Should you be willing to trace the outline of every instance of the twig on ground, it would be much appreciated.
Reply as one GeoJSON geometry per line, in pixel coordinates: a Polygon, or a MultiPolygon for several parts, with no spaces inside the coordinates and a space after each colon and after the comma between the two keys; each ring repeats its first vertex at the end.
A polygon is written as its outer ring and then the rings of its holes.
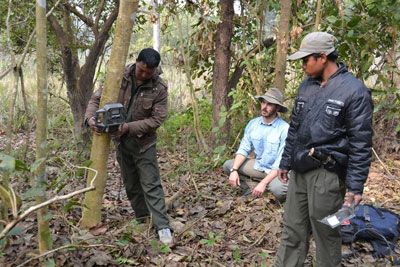
{"type": "Polygon", "coordinates": [[[183,187],[181,187],[175,194],[166,200],[166,209],[168,210],[174,201],[180,196],[182,191],[183,191],[183,187]]]}
{"type": "Polygon", "coordinates": [[[382,161],[374,149],[373,147],[372,150],[374,154],[378,160],[385,170],[388,176],[389,176],[391,180],[395,179],[396,178],[392,176],[394,175],[392,175],[387,167],[382,161]]]}
{"type": "Polygon", "coordinates": [[[202,197],[209,200],[218,201],[218,199],[207,195],[201,195],[202,197]]]}
{"type": "Polygon", "coordinates": [[[181,235],[191,228],[201,220],[209,213],[207,211],[207,213],[193,221],[190,225],[187,226],[181,231],[177,234],[177,237],[181,236],[181,235]]]}
{"type": "Polygon", "coordinates": [[[26,217],[31,213],[54,202],[71,198],[76,195],[90,191],[95,190],[94,181],[96,180],[97,174],[97,170],[87,167],[83,167],[75,166],[79,168],[83,168],[91,170],[95,172],[95,175],[90,184],[90,186],[82,189],[63,196],[55,196],[55,197],[51,199],[34,206],[31,206],[31,207],[8,223],[0,234],[0,240],[4,238],[9,231],[15,227],[17,223],[18,223],[26,217]]]}
{"type": "Polygon", "coordinates": [[[265,231],[263,232],[257,240],[250,245],[250,249],[251,248],[257,245],[261,242],[268,231],[269,231],[270,227],[266,227],[265,231]]]}
{"type": "Polygon", "coordinates": [[[63,249],[66,249],[72,247],[79,248],[83,248],[102,247],[110,247],[115,248],[118,246],[112,245],[101,244],[87,245],[80,245],[68,244],[70,245],[65,245],[60,247],[46,252],[32,258],[28,260],[17,266],[18,267],[23,266],[33,260],[38,259],[63,249]]]}

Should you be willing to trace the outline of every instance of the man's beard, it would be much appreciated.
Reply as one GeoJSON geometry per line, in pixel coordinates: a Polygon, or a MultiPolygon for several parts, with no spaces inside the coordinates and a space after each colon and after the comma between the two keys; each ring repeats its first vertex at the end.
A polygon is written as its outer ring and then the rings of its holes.
{"type": "Polygon", "coordinates": [[[275,113],[273,112],[269,112],[265,109],[263,109],[262,112],[262,116],[267,119],[269,119],[275,117],[275,113]]]}

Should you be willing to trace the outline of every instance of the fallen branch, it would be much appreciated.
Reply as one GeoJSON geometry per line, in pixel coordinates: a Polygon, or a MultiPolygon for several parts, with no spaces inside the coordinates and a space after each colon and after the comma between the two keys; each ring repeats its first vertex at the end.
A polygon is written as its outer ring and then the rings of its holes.
{"type": "Polygon", "coordinates": [[[78,248],[83,248],[102,247],[110,247],[114,248],[118,246],[102,244],[86,245],[80,245],[68,244],[70,245],[65,245],[60,247],[46,252],[32,258],[28,260],[17,266],[18,267],[23,266],[32,261],[33,260],[38,259],[45,256],[63,249],[66,249],[71,247],[78,248]]]}
{"type": "Polygon", "coordinates": [[[390,172],[386,165],[384,164],[374,149],[373,147],[372,150],[374,154],[380,163],[383,167],[390,178],[391,180],[395,179],[391,173],[390,172]]]}
{"type": "Polygon", "coordinates": [[[180,196],[182,191],[183,191],[183,190],[182,186],[175,194],[166,200],[166,209],[168,210],[174,201],[180,196]]]}
{"type": "Polygon", "coordinates": [[[55,197],[51,199],[34,206],[31,207],[20,215],[15,218],[10,222],[8,223],[0,234],[0,240],[4,238],[9,231],[15,227],[17,223],[18,223],[26,217],[31,213],[37,210],[54,202],[71,198],[75,196],[76,195],[90,191],[95,190],[94,182],[96,179],[98,173],[97,170],[91,168],[85,167],[80,167],[76,166],[79,168],[82,168],[94,171],[95,175],[90,184],[90,186],[82,189],[63,196],[55,196],[55,197]]]}

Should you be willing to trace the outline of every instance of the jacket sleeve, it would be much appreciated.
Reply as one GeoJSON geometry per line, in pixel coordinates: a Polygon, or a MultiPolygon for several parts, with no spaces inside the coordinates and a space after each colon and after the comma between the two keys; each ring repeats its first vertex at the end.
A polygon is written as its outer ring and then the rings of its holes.
{"type": "Polygon", "coordinates": [[[285,146],[286,142],[289,125],[288,126],[285,122],[285,126],[281,133],[280,138],[280,143],[278,151],[277,157],[273,165],[272,164],[272,169],[277,170],[279,169],[280,164],[285,146]]]}
{"type": "Polygon", "coordinates": [[[290,170],[291,160],[292,151],[296,135],[297,127],[297,118],[295,113],[295,109],[294,107],[291,116],[289,128],[285,142],[284,150],[283,151],[279,166],[279,169],[290,170]]]}
{"type": "Polygon", "coordinates": [[[86,126],[86,124],[88,119],[89,119],[94,116],[96,112],[99,108],[100,101],[103,88],[103,85],[101,85],[98,90],[95,91],[91,97],[88,104],[85,114],[85,118],[84,120],[86,126]]]}
{"type": "Polygon", "coordinates": [[[345,122],[349,144],[347,173],[346,178],[346,184],[348,191],[357,194],[362,194],[364,185],[367,178],[371,161],[372,141],[372,126],[373,104],[370,92],[364,85],[360,85],[358,90],[354,92],[346,110],[345,122]]]}
{"type": "Polygon", "coordinates": [[[136,136],[140,138],[144,135],[151,132],[155,132],[158,127],[164,122],[168,114],[168,91],[166,86],[162,86],[160,92],[156,98],[155,97],[151,110],[151,116],[142,120],[133,121],[128,123],[129,129],[129,135],[136,136]]]}

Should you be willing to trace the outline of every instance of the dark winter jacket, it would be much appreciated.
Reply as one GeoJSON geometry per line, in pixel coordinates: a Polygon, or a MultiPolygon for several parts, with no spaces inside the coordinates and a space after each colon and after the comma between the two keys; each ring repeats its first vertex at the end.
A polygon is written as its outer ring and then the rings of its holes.
{"type": "Polygon", "coordinates": [[[285,148],[280,165],[280,169],[293,170],[301,173],[321,167],[321,163],[308,156],[309,151],[313,147],[321,152],[331,156],[337,163],[333,165],[324,165],[326,169],[336,172],[341,178],[345,178],[347,188],[351,192],[358,194],[363,193],[363,187],[368,175],[372,146],[372,121],[373,105],[370,90],[351,74],[343,64],[339,64],[339,68],[328,80],[326,84],[322,86],[319,80],[311,78],[305,79],[299,87],[291,117],[291,121],[285,148]]]}
{"type": "MultiPolygon", "coordinates": [[[[148,148],[156,143],[157,139],[156,130],[166,118],[168,111],[168,106],[167,102],[168,98],[167,85],[159,76],[159,72],[157,70],[153,77],[138,87],[138,90],[134,96],[131,95],[134,76],[135,64],[129,64],[126,68],[124,73],[118,98],[118,103],[121,103],[127,111],[131,97],[133,97],[133,114],[128,114],[129,135],[134,138],[136,138],[141,151],[145,151],[148,148]]],[[[100,99],[103,87],[101,86],[92,96],[89,102],[85,116],[85,122],[94,115],[99,108],[100,99]]]]}

